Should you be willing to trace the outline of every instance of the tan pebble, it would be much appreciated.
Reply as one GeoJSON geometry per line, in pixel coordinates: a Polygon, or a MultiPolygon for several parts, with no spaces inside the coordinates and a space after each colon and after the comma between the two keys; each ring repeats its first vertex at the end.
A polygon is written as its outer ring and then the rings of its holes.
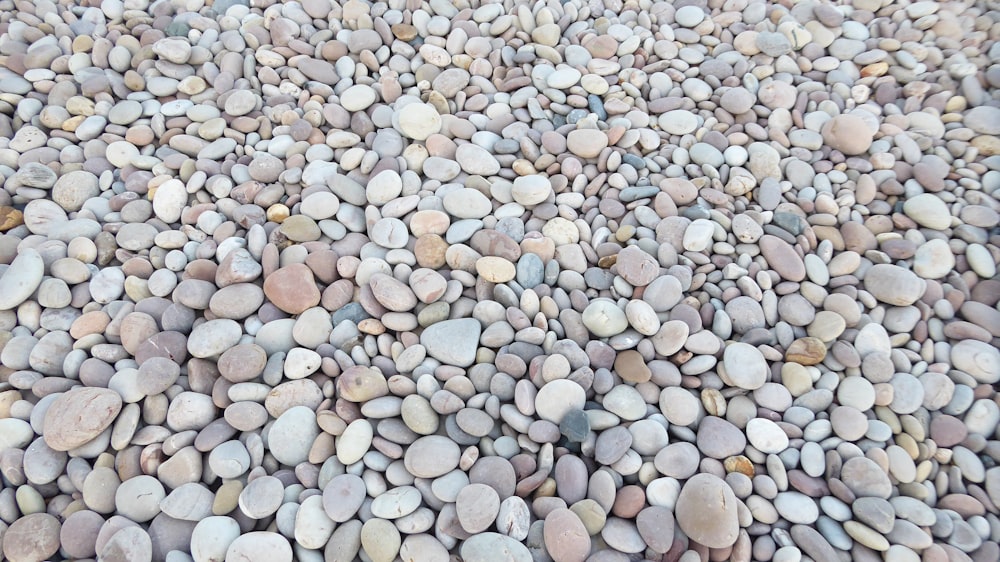
{"type": "Polygon", "coordinates": [[[498,283],[505,283],[513,279],[517,273],[514,264],[505,259],[494,256],[487,256],[478,259],[475,266],[477,273],[489,282],[498,283]]]}
{"type": "Polygon", "coordinates": [[[817,364],[823,361],[826,356],[826,346],[820,338],[812,337],[804,337],[793,341],[786,352],[785,357],[786,361],[797,363],[808,366],[817,364]]]}
{"type": "Polygon", "coordinates": [[[744,455],[739,455],[726,458],[723,463],[727,473],[736,472],[743,474],[751,478],[753,478],[755,474],[754,466],[751,460],[744,455]]]}
{"type": "Polygon", "coordinates": [[[385,333],[386,329],[380,320],[368,318],[358,323],[358,328],[360,332],[367,334],[376,335],[376,336],[385,333]]]}
{"type": "Polygon", "coordinates": [[[287,206],[280,204],[274,204],[267,208],[266,214],[267,220],[276,223],[281,223],[290,216],[290,211],[287,206]]]}
{"type": "Polygon", "coordinates": [[[85,387],[78,387],[59,396],[50,406],[46,412],[43,427],[43,433],[46,443],[53,449],[59,451],[69,451],[89,442],[110,426],[122,408],[122,400],[118,393],[108,389],[85,387]]]}
{"type": "Polygon", "coordinates": [[[24,224],[23,213],[19,210],[9,206],[0,206],[0,232],[5,232],[18,226],[24,224]]]}

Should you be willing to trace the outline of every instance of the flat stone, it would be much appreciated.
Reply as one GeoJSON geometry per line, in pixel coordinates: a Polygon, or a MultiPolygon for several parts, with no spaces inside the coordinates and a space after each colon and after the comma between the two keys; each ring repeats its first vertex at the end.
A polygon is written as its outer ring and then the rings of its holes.
{"type": "Polygon", "coordinates": [[[0,310],[10,310],[15,308],[26,300],[35,292],[42,280],[44,272],[44,262],[37,250],[29,248],[20,252],[0,278],[0,310]]]}
{"type": "Polygon", "coordinates": [[[276,306],[289,314],[299,314],[319,304],[321,296],[312,272],[305,264],[292,264],[275,271],[266,277],[263,288],[266,297],[276,306]]]}
{"type": "Polygon", "coordinates": [[[746,343],[734,342],[726,346],[723,357],[723,363],[726,369],[726,378],[730,384],[737,387],[752,390],[759,388],[766,382],[770,372],[764,357],[757,348],[746,343]]]}
{"type": "Polygon", "coordinates": [[[4,556],[11,561],[24,561],[45,560],[57,553],[60,546],[60,521],[55,517],[46,513],[33,513],[21,517],[15,520],[6,528],[3,536],[2,551],[4,556]]]}
{"type": "Polygon", "coordinates": [[[563,419],[570,411],[583,409],[586,399],[586,393],[580,385],[570,379],[557,379],[548,382],[539,389],[535,399],[535,411],[540,418],[557,424],[561,423],[563,419]]]}
{"type": "Polygon", "coordinates": [[[444,436],[433,435],[422,437],[410,444],[404,455],[404,463],[408,472],[412,475],[419,478],[434,478],[446,474],[458,466],[460,451],[458,445],[444,436]]]}
{"type": "Polygon", "coordinates": [[[583,562],[591,552],[591,540],[586,528],[578,516],[571,510],[564,508],[560,508],[552,511],[546,516],[543,531],[546,550],[555,562],[583,562]]]}
{"type": "Polygon", "coordinates": [[[697,446],[702,453],[713,458],[722,459],[742,453],[746,446],[746,437],[740,429],[725,419],[713,416],[708,416],[701,420],[698,427],[697,436],[697,446]]]}
{"type": "Polygon", "coordinates": [[[316,416],[313,410],[305,406],[295,406],[283,412],[273,424],[268,434],[268,447],[274,458],[283,464],[294,466],[307,460],[309,451],[320,430],[316,421],[316,416]]]}
{"type": "Polygon", "coordinates": [[[675,517],[680,528],[689,538],[709,548],[725,548],[733,545],[737,541],[739,528],[736,498],[732,490],[724,480],[709,474],[698,474],[687,480],[681,490],[675,509],[675,517]]]}
{"type": "Polygon", "coordinates": [[[863,118],[850,114],[844,114],[835,116],[824,123],[821,133],[826,144],[848,156],[864,154],[872,144],[873,134],[863,118]]]}
{"type": "Polygon", "coordinates": [[[924,193],[908,198],[903,205],[903,212],[921,226],[935,230],[945,230],[951,226],[952,218],[950,211],[942,199],[932,193],[924,193]]]}
{"type": "Polygon", "coordinates": [[[466,368],[475,362],[481,331],[481,326],[478,320],[466,318],[466,319],[447,320],[435,323],[424,329],[420,336],[420,343],[425,347],[428,354],[443,363],[466,368]]]}
{"type": "Polygon", "coordinates": [[[55,451],[69,451],[90,442],[110,426],[122,408],[122,400],[118,393],[108,389],[89,387],[78,387],[62,394],[47,408],[43,425],[43,434],[47,445],[55,451]]]}
{"type": "Polygon", "coordinates": [[[877,299],[885,303],[897,306],[908,306],[917,301],[923,294],[926,288],[926,282],[910,271],[895,265],[885,264],[877,264],[869,268],[864,277],[864,288],[877,299]]]}

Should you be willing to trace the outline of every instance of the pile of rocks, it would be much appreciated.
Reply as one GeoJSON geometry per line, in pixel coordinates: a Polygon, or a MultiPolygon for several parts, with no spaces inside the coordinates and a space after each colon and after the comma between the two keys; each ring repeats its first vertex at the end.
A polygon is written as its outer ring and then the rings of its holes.
{"type": "Polygon", "coordinates": [[[988,1],[803,0],[791,6],[754,0],[370,1],[183,0],[0,1],[0,506],[0,550],[11,562],[54,559],[313,561],[478,561],[781,560],[994,561],[1000,558],[1000,278],[1000,89],[1000,24],[988,1]]]}

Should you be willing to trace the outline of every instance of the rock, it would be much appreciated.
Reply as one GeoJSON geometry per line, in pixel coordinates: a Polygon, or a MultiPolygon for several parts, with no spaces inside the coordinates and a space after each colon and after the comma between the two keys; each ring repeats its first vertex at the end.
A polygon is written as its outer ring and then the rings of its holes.
{"type": "Polygon", "coordinates": [[[864,277],[864,288],[881,302],[896,306],[907,306],[912,304],[923,296],[926,286],[926,282],[910,271],[895,265],[887,264],[877,264],[869,268],[864,277]]]}
{"type": "Polygon", "coordinates": [[[295,406],[282,413],[270,428],[267,441],[271,453],[277,461],[290,466],[295,466],[307,460],[310,449],[320,430],[316,421],[316,416],[313,410],[305,406],[295,406]]]}
{"type": "Polygon", "coordinates": [[[805,279],[806,273],[804,262],[791,245],[776,236],[765,234],[760,238],[759,243],[761,252],[770,267],[776,271],[782,278],[791,281],[801,281],[805,279]]]}
{"type": "Polygon", "coordinates": [[[46,513],[33,513],[21,517],[13,521],[3,534],[2,551],[4,556],[12,562],[29,561],[39,561],[48,559],[58,552],[60,545],[60,521],[55,517],[46,513]]]}
{"type": "Polygon", "coordinates": [[[554,562],[583,562],[591,552],[591,540],[586,528],[578,516],[571,510],[564,508],[559,508],[552,511],[546,516],[543,531],[545,547],[554,562]]]}
{"type": "Polygon", "coordinates": [[[941,279],[953,270],[955,263],[955,257],[949,245],[945,240],[936,239],[926,242],[917,248],[913,261],[913,272],[924,279],[941,279]]]}
{"type": "Polygon", "coordinates": [[[527,176],[520,176],[514,179],[511,194],[515,202],[528,207],[541,203],[547,200],[552,191],[552,185],[550,179],[544,176],[538,175],[529,175],[527,176]]]}
{"type": "Polygon", "coordinates": [[[624,331],[628,326],[627,315],[611,299],[596,299],[587,306],[582,315],[583,324],[597,337],[609,337],[617,335],[624,331]]]}
{"type": "Polygon", "coordinates": [[[190,542],[191,548],[191,554],[196,562],[205,562],[211,560],[224,560],[229,547],[241,534],[240,527],[236,520],[226,516],[211,516],[200,520],[193,530],[190,542]]]}
{"type": "Polygon", "coordinates": [[[18,253],[16,257],[0,278],[0,310],[9,310],[14,309],[30,297],[42,282],[45,265],[41,256],[37,250],[29,248],[18,253]]]}
{"type": "Polygon", "coordinates": [[[982,384],[994,384],[1000,380],[1000,352],[994,347],[987,343],[976,340],[963,340],[952,346],[950,356],[952,364],[955,368],[969,374],[978,382],[982,384]]]}
{"type": "Polygon", "coordinates": [[[583,409],[586,399],[586,393],[580,385],[570,379],[557,379],[548,382],[539,389],[535,399],[535,409],[538,416],[542,419],[558,424],[562,422],[564,417],[571,411],[583,409]]]}
{"type": "Polygon", "coordinates": [[[342,474],[332,478],[323,491],[323,504],[325,513],[335,522],[340,523],[348,521],[357,511],[361,506],[367,495],[365,484],[358,476],[351,474],[342,474]]]}
{"type": "Polygon", "coordinates": [[[723,363],[726,369],[725,377],[731,385],[749,390],[754,390],[763,386],[769,376],[770,371],[764,357],[758,349],[746,343],[734,342],[726,346],[723,357],[723,363]]]}
{"type": "Polygon", "coordinates": [[[821,129],[821,133],[826,144],[848,156],[864,154],[872,144],[873,134],[863,118],[850,114],[843,114],[835,116],[824,123],[821,129]]]}
{"type": "Polygon", "coordinates": [[[445,436],[434,435],[422,437],[410,444],[404,455],[404,463],[407,470],[411,475],[420,478],[435,478],[446,474],[458,466],[460,451],[458,445],[445,436]]]}
{"type": "Polygon", "coordinates": [[[778,454],[785,450],[789,444],[789,440],[787,435],[777,424],[770,420],[763,418],[754,418],[747,423],[746,430],[746,436],[751,445],[763,453],[768,454],[778,454]]]}
{"type": "Polygon", "coordinates": [[[238,537],[231,542],[226,552],[225,560],[239,560],[249,562],[290,562],[294,559],[292,548],[287,539],[278,533],[263,531],[251,531],[238,537]]]}
{"type": "Polygon", "coordinates": [[[305,264],[292,264],[275,271],[266,277],[263,287],[266,297],[278,308],[290,314],[299,314],[310,308],[319,304],[321,296],[312,272],[305,264]]]}
{"type": "Polygon", "coordinates": [[[596,158],[610,144],[607,135],[602,131],[595,129],[577,129],[570,132],[567,136],[567,148],[572,153],[583,158],[596,158]]]}
{"type": "Polygon", "coordinates": [[[426,140],[431,135],[441,131],[441,117],[432,105],[420,103],[412,103],[405,106],[405,109],[396,113],[393,118],[400,133],[409,138],[420,141],[426,140]]]}
{"type": "Polygon", "coordinates": [[[499,494],[492,488],[484,484],[473,483],[466,486],[459,492],[456,501],[456,514],[463,529],[467,532],[473,534],[481,532],[491,527],[499,512],[500,504],[499,494]]]}
{"type": "Polygon", "coordinates": [[[463,367],[471,366],[475,362],[481,331],[481,326],[478,320],[466,318],[466,319],[447,320],[435,323],[424,329],[420,336],[420,343],[425,347],[428,354],[443,363],[463,367]]]}
{"type": "Polygon", "coordinates": [[[108,389],[88,387],[78,387],[59,395],[46,411],[42,429],[46,444],[55,451],[68,451],[79,447],[93,440],[112,424],[122,408],[122,400],[118,393],[108,389]]]}
{"type": "Polygon", "coordinates": [[[992,106],[982,105],[970,109],[963,117],[963,122],[967,127],[980,134],[987,135],[1000,135],[1000,108],[992,106]]]}
{"type": "Polygon", "coordinates": [[[513,538],[492,532],[483,532],[475,535],[462,542],[460,553],[463,560],[467,562],[530,562],[534,559],[527,547],[513,538]]]}
{"type": "Polygon", "coordinates": [[[950,211],[942,199],[932,193],[924,193],[908,198],[903,205],[903,212],[921,226],[935,230],[945,230],[951,226],[952,218],[950,211]]]}
{"type": "Polygon", "coordinates": [[[733,545],[738,538],[739,526],[737,515],[737,502],[733,491],[725,481],[711,474],[697,474],[686,481],[677,500],[675,511],[676,520],[682,531],[691,539],[709,548],[726,548],[733,545]]]}
{"type": "Polygon", "coordinates": [[[713,458],[722,459],[742,453],[746,446],[746,437],[740,429],[728,421],[714,416],[708,416],[701,420],[698,427],[697,436],[697,447],[704,454],[713,458]]]}
{"type": "Polygon", "coordinates": [[[659,276],[659,265],[654,257],[642,250],[637,246],[629,246],[617,254],[616,271],[621,277],[634,286],[646,286],[659,276]]]}

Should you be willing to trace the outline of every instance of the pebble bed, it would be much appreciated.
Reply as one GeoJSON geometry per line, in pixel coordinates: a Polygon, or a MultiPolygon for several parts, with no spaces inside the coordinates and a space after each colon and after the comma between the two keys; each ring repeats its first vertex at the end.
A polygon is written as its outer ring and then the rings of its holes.
{"type": "Polygon", "coordinates": [[[994,562],[1000,558],[1000,277],[1000,13],[995,1],[521,0],[344,0],[0,0],[0,535],[5,560],[433,562],[801,561],[994,562]]]}

